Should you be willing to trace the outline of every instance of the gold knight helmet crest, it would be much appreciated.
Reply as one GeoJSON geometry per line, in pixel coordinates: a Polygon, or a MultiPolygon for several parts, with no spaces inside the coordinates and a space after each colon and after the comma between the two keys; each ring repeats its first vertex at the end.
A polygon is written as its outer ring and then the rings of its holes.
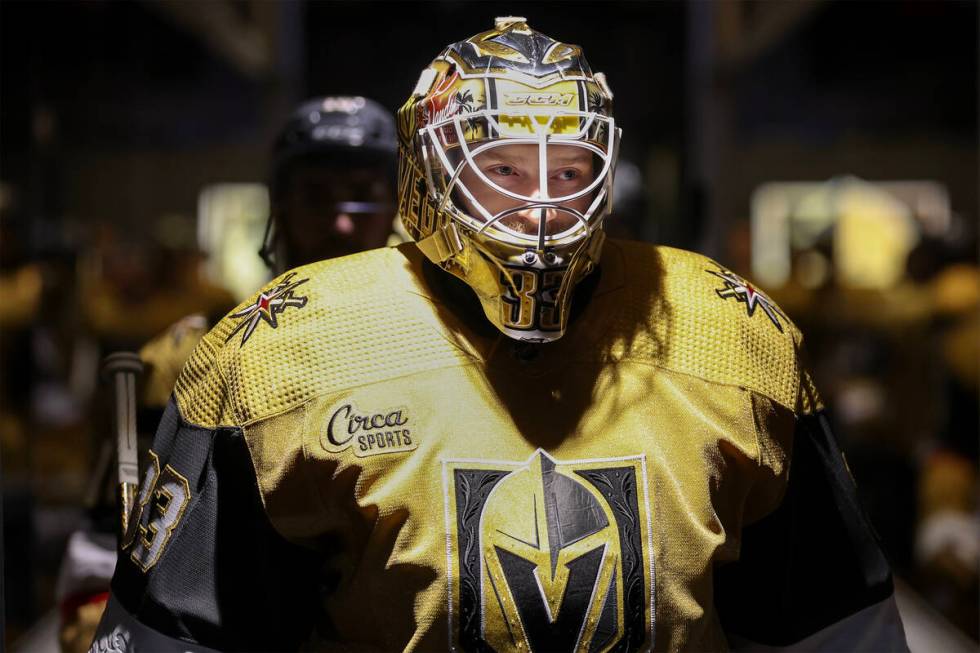
{"type": "Polygon", "coordinates": [[[652,571],[643,553],[645,537],[649,537],[642,458],[561,462],[540,450],[523,464],[446,460],[448,513],[457,517],[449,525],[456,553],[450,553],[452,611],[457,615],[453,626],[462,650],[475,650],[580,651],[637,650],[653,635],[652,571]]]}

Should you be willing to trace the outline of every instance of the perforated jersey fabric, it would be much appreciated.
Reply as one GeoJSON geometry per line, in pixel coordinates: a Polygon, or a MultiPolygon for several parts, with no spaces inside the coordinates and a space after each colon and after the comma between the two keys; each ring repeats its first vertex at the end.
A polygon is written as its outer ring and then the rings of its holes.
{"type": "MultiPolygon", "coordinates": [[[[288,274],[307,281],[296,291],[314,298],[307,307],[281,313],[286,329],[259,327],[244,345],[232,334],[240,319],[226,318],[206,336],[206,345],[196,351],[178,381],[177,395],[188,419],[197,424],[247,424],[297,406],[312,397],[346,388],[439,368],[472,363],[473,355],[432,310],[432,293],[419,278],[421,261],[412,243],[304,266],[288,274]],[[234,406],[224,406],[226,391],[234,406]]],[[[658,366],[713,382],[744,387],[767,397],[788,409],[812,412],[823,406],[811,382],[800,366],[801,334],[787,318],[780,316],[784,329],[776,329],[760,312],[749,315],[743,301],[721,299],[716,293],[723,285],[707,271],[724,269],[716,263],[693,252],[614,240],[607,245],[603,260],[603,285],[597,293],[616,292],[614,306],[604,307],[601,323],[591,319],[589,338],[604,338],[603,351],[571,349],[562,353],[581,359],[629,360],[658,366]]],[[[232,311],[232,315],[256,301],[253,297],[232,311]]],[[[281,277],[269,283],[266,291],[280,283],[281,277]]]]}
{"type": "Polygon", "coordinates": [[[500,335],[430,282],[421,254],[411,244],[313,264],[291,271],[236,308],[205,337],[185,367],[175,390],[178,412],[195,427],[241,429],[248,447],[264,509],[276,530],[292,543],[343,542],[329,561],[339,585],[323,602],[333,638],[359,647],[398,650],[540,647],[542,642],[569,637],[568,650],[723,650],[728,643],[712,604],[712,567],[739,558],[742,527],[776,509],[784,493],[796,418],[821,406],[800,361],[801,335],[776,307],[767,314],[756,291],[707,258],[679,250],[611,240],[606,245],[597,279],[565,336],[556,343],[526,348],[500,335]],[[275,323],[253,315],[271,297],[291,299],[269,313],[275,323]],[[378,605],[384,605],[384,628],[378,628],[378,605]]]}
{"type": "MultiPolygon", "coordinates": [[[[405,259],[393,248],[310,265],[289,273],[308,281],[297,288],[296,293],[312,298],[303,309],[287,309],[278,316],[285,326],[273,329],[262,323],[243,345],[240,334],[231,335],[239,320],[226,317],[206,338],[207,345],[195,353],[177,387],[178,398],[202,391],[200,398],[180,401],[182,408],[196,423],[211,424],[231,420],[244,425],[292,408],[315,396],[345,388],[448,365],[462,364],[466,358],[426,325],[405,284],[405,259]],[[232,398],[231,415],[216,406],[223,404],[225,393],[232,398]]],[[[233,315],[257,300],[253,299],[232,310],[233,315]]],[[[271,282],[266,289],[277,286],[282,277],[271,282]]]]}
{"type": "MultiPolygon", "coordinates": [[[[622,242],[617,249],[608,253],[609,258],[620,256],[629,284],[630,299],[624,302],[621,330],[627,331],[635,323],[650,325],[648,329],[640,331],[634,357],[680,372],[715,382],[741,386],[765,396],[785,407],[795,410],[801,382],[800,352],[802,336],[793,324],[780,313],[776,316],[782,328],[777,328],[758,308],[750,314],[745,303],[736,297],[724,299],[717,294],[726,287],[715,273],[725,271],[722,266],[696,253],[669,248],[653,248],[637,243],[622,242]]],[[[821,404],[817,398],[809,410],[817,410],[821,404]]]]}
{"type": "Polygon", "coordinates": [[[121,552],[98,642],[151,650],[553,651],[726,650],[730,641],[771,646],[830,641],[836,651],[853,641],[877,650],[905,650],[888,569],[801,356],[801,335],[774,304],[747,282],[702,256],[673,249],[610,241],[599,268],[575,291],[570,328],[559,341],[538,346],[509,340],[487,322],[469,287],[427,263],[411,244],[290,270],[230,313],[198,345],[178,380],[171,406],[161,422],[121,552]]]}

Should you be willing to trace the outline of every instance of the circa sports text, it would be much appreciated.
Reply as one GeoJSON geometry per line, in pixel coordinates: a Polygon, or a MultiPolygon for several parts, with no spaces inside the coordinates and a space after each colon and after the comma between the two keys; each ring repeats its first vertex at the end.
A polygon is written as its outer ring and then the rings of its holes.
{"type": "Polygon", "coordinates": [[[406,428],[409,420],[405,407],[374,413],[361,413],[352,402],[342,405],[333,412],[328,423],[323,444],[331,452],[338,452],[353,448],[355,455],[362,457],[386,453],[393,453],[414,450],[418,444],[413,440],[410,429],[406,428]]]}

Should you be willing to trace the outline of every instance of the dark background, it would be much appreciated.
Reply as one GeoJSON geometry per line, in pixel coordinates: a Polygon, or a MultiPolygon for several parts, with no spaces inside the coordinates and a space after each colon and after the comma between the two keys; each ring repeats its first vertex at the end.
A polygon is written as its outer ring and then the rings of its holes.
{"type": "MultiPolygon", "coordinates": [[[[38,362],[37,343],[45,318],[57,344],[91,329],[73,308],[85,302],[75,275],[106,229],[123,242],[145,243],[163,215],[194,216],[200,190],[210,183],[265,181],[269,146],[288,112],[304,98],[325,94],[357,94],[374,98],[393,111],[404,101],[422,69],[443,45],[490,28],[495,15],[517,14],[548,35],[583,46],[594,71],[604,71],[615,94],[615,117],[624,131],[624,156],[640,168],[646,205],[633,233],[638,238],[702,251],[749,275],[747,232],[752,192],[767,181],[821,181],[848,174],[872,181],[935,179],[948,189],[957,227],[926,262],[922,282],[952,262],[975,266],[978,205],[978,5],[974,2],[729,1],[725,2],[266,2],[261,0],[30,2],[0,3],[0,169],[2,220],[0,267],[8,273],[29,265],[46,265],[44,302],[31,322],[3,327],[4,408],[13,424],[3,434],[6,640],[11,641],[53,604],[53,581],[65,536],[79,519],[78,499],[101,427],[88,408],[68,426],[38,417],[39,385],[59,379],[38,362]]],[[[946,323],[927,314],[912,328],[886,336],[859,318],[842,333],[826,326],[834,315],[817,317],[811,312],[791,315],[812,333],[814,356],[851,362],[818,367],[820,387],[835,387],[836,375],[854,372],[854,360],[885,391],[885,412],[918,400],[931,420],[913,433],[844,436],[856,452],[852,465],[896,567],[965,631],[976,637],[976,579],[937,581],[914,556],[921,478],[929,457],[956,430],[955,452],[976,469],[976,387],[946,389],[945,372],[933,356],[946,323]],[[908,368],[921,372],[920,384],[894,390],[889,380],[908,368]]],[[[171,281],[156,279],[144,292],[171,281]]]]}
{"type": "Polygon", "coordinates": [[[396,110],[426,63],[446,43],[490,27],[494,15],[526,14],[531,25],[569,42],[584,44],[593,69],[606,72],[615,94],[616,118],[624,129],[624,155],[642,164],[650,157],[673,173],[672,179],[657,178],[656,201],[664,210],[650,230],[660,240],[688,246],[703,241],[721,257],[726,224],[746,217],[748,193],[764,179],[825,179],[845,171],[867,179],[940,179],[950,186],[955,206],[976,216],[977,6],[971,2],[605,2],[601,3],[367,2],[259,2],[211,0],[192,10],[189,2],[4,2],[2,11],[3,177],[22,192],[21,212],[57,222],[69,213],[83,223],[95,216],[138,225],[167,210],[191,210],[199,187],[210,181],[253,180],[265,177],[265,150],[289,109],[303,98],[320,94],[364,94],[396,110]],[[721,227],[708,239],[706,226],[721,227]]]}

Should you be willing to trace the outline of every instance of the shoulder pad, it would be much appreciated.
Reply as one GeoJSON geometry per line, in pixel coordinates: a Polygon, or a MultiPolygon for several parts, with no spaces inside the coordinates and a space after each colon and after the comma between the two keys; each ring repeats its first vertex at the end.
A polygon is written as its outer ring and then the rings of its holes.
{"type": "Polygon", "coordinates": [[[140,348],[139,355],[145,367],[142,400],[145,405],[154,408],[165,408],[174,389],[176,380],[184,364],[189,358],[195,347],[208,330],[207,318],[197,313],[183,318],[140,348]]]}
{"type": "Polygon", "coordinates": [[[637,314],[632,317],[651,326],[638,334],[631,352],[664,367],[713,382],[744,387],[763,395],[792,410],[799,411],[819,402],[800,360],[802,337],[797,328],[772,300],[752,284],[705,256],[674,248],[619,242],[624,251],[625,274],[630,295],[628,302],[637,314]]]}
{"type": "Polygon", "coordinates": [[[423,299],[411,268],[415,263],[399,248],[384,248],[335,259],[321,261],[292,270],[277,278],[222,319],[203,340],[184,369],[177,386],[177,399],[183,415],[192,423],[221,424],[230,419],[241,427],[293,408],[314,397],[332,391],[461,362],[463,354],[440,335],[428,304],[423,299]]]}

